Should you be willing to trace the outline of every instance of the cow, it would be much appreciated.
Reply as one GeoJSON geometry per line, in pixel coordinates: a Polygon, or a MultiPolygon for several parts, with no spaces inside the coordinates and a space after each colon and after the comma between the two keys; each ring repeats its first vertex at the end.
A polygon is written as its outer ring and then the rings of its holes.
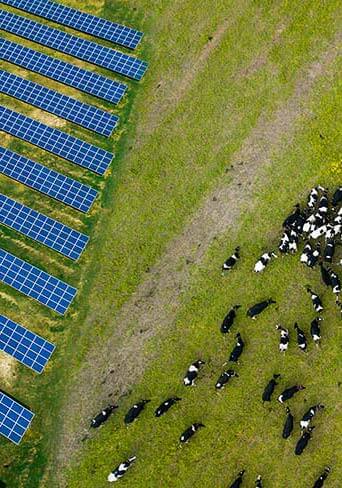
{"type": "Polygon", "coordinates": [[[236,247],[234,253],[223,263],[222,268],[222,272],[228,271],[232,269],[240,258],[239,250],[240,252],[240,247],[236,247]]]}
{"type": "Polygon", "coordinates": [[[324,257],[324,261],[331,263],[332,263],[333,258],[335,250],[335,244],[334,239],[329,239],[327,242],[324,252],[323,259],[324,257]]]}
{"type": "Polygon", "coordinates": [[[309,409],[303,416],[300,422],[300,428],[303,430],[308,428],[310,423],[312,419],[316,414],[319,411],[325,408],[323,404],[318,404],[309,408],[309,409]]]}
{"type": "Polygon", "coordinates": [[[280,335],[279,350],[280,352],[284,352],[288,349],[289,339],[289,333],[288,329],[284,328],[279,324],[276,326],[276,330],[280,331],[280,335]]]}
{"type": "Polygon", "coordinates": [[[159,405],[159,406],[155,411],[155,417],[159,417],[165,414],[173,405],[179,401],[183,400],[182,399],[178,397],[170,397],[159,405]]]}
{"type": "Polygon", "coordinates": [[[342,187],[339,187],[335,192],[333,195],[332,202],[333,207],[336,207],[341,201],[342,203],[342,187]]]}
{"type": "Polygon", "coordinates": [[[185,386],[195,386],[195,379],[197,378],[199,370],[200,370],[201,366],[205,364],[205,362],[201,360],[196,361],[190,365],[185,376],[184,377],[183,382],[185,386]]]}
{"type": "Polygon", "coordinates": [[[230,379],[230,378],[235,377],[239,377],[239,376],[234,370],[230,369],[228,370],[223,372],[218,379],[215,386],[216,389],[223,389],[230,379]]]}
{"type": "Polygon", "coordinates": [[[297,321],[294,326],[295,331],[296,329],[297,335],[297,343],[299,348],[304,352],[306,351],[307,347],[307,342],[306,337],[303,330],[299,328],[297,321]]]}
{"type": "Polygon", "coordinates": [[[117,481],[124,476],[124,475],[131,465],[135,462],[136,458],[136,456],[132,456],[125,461],[120,464],[109,474],[107,478],[108,482],[113,482],[117,481]]]}
{"type": "Polygon", "coordinates": [[[268,383],[265,388],[262,395],[262,401],[265,402],[265,401],[269,402],[271,401],[271,397],[273,393],[275,388],[278,384],[276,381],[277,379],[281,377],[281,375],[279,374],[274,374],[272,378],[268,383]]]}
{"type": "Polygon", "coordinates": [[[272,299],[270,297],[270,299],[260,302],[250,307],[247,311],[247,316],[255,320],[257,315],[258,315],[263,311],[271,304],[275,304],[277,302],[272,299]]]}
{"type": "Polygon", "coordinates": [[[230,486],[229,488],[239,488],[242,483],[243,479],[243,476],[245,472],[245,470],[241,470],[238,474],[237,478],[236,478],[230,486]]]}
{"type": "Polygon", "coordinates": [[[311,434],[315,427],[313,426],[314,427],[310,427],[305,431],[303,432],[296,445],[295,450],[295,454],[297,455],[301,455],[306,447],[308,443],[311,438],[311,434]]]}
{"type": "Polygon", "coordinates": [[[323,472],[315,482],[313,486],[313,488],[322,488],[324,485],[325,481],[327,478],[331,470],[331,468],[329,467],[325,467],[323,472]]]}
{"type": "Polygon", "coordinates": [[[259,259],[256,263],[254,267],[254,271],[257,272],[262,272],[270,262],[272,258],[277,258],[277,255],[272,251],[270,252],[268,252],[261,255],[259,259]]]}
{"type": "Polygon", "coordinates": [[[236,344],[231,353],[229,359],[230,362],[238,362],[238,360],[244,348],[244,343],[240,334],[241,333],[237,333],[236,336],[236,344]]]}
{"type": "Polygon", "coordinates": [[[285,230],[283,234],[280,242],[278,246],[279,251],[284,254],[288,252],[289,248],[290,236],[290,232],[289,230],[285,230]]]}
{"type": "Polygon", "coordinates": [[[124,420],[125,424],[129,424],[135,421],[144,409],[146,404],[150,402],[150,400],[142,400],[132,406],[129,410],[125,416],[124,420]]]}
{"type": "Polygon", "coordinates": [[[101,426],[110,416],[114,410],[119,407],[116,405],[109,405],[109,406],[105,408],[97,415],[91,420],[91,427],[93,428],[97,428],[101,426]]]}
{"type": "Polygon", "coordinates": [[[319,264],[321,272],[321,277],[323,282],[327,287],[331,287],[332,285],[331,277],[329,271],[324,267],[322,263],[319,264]]]}
{"type": "Polygon", "coordinates": [[[310,333],[312,337],[312,338],[316,345],[319,345],[319,342],[321,338],[320,331],[320,327],[319,323],[324,319],[321,317],[316,317],[311,323],[310,329],[310,333]]]}
{"type": "Polygon", "coordinates": [[[319,313],[323,311],[324,310],[322,302],[319,296],[309,287],[305,288],[307,289],[308,293],[310,293],[313,306],[316,313],[319,313]]]}
{"type": "Polygon", "coordinates": [[[234,305],[228,312],[223,321],[221,325],[220,330],[224,334],[229,332],[233,324],[237,314],[236,315],[236,310],[237,310],[242,306],[240,305],[234,305]]]}
{"type": "Polygon", "coordinates": [[[287,439],[291,434],[293,430],[294,420],[294,418],[290,411],[289,407],[286,407],[286,414],[287,414],[284,425],[283,430],[282,437],[285,439],[287,439]]]}
{"type": "Polygon", "coordinates": [[[256,480],[255,483],[255,488],[263,488],[262,479],[261,475],[259,475],[256,480]]]}
{"type": "Polygon", "coordinates": [[[205,427],[205,425],[201,423],[193,423],[192,425],[183,432],[179,439],[182,444],[185,443],[187,443],[194,434],[201,428],[205,427]]]}
{"type": "Polygon", "coordinates": [[[302,385],[295,385],[291,387],[284,390],[280,396],[278,397],[278,401],[281,403],[283,403],[293,397],[297,392],[305,389],[306,388],[302,385]]]}
{"type": "Polygon", "coordinates": [[[328,268],[328,272],[330,276],[331,286],[334,294],[338,296],[341,292],[341,283],[339,278],[337,274],[330,268],[328,268]]]}

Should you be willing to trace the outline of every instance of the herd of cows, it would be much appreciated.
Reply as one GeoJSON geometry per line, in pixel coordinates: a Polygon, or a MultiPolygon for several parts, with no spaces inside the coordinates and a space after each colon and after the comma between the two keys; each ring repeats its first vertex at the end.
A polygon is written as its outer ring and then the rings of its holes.
{"type": "MultiPolygon", "coordinates": [[[[323,283],[333,292],[337,305],[342,313],[342,304],[339,299],[341,283],[337,273],[332,268],[336,246],[341,244],[342,228],[342,187],[338,188],[329,199],[328,189],[318,186],[310,191],[307,204],[302,210],[298,203],[294,210],[283,222],[283,233],[278,248],[281,254],[296,253],[301,240],[306,240],[300,258],[301,262],[310,268],[319,265],[323,283]]],[[[317,404],[310,407],[303,415],[300,421],[301,434],[294,448],[295,455],[301,455],[307,446],[315,427],[310,424],[316,414],[324,409],[324,405],[317,404]]],[[[307,285],[307,291],[310,295],[314,312],[318,314],[311,323],[310,334],[314,343],[318,345],[321,339],[320,323],[324,318],[320,315],[324,310],[322,299],[307,285]]],[[[184,386],[194,386],[201,368],[206,363],[199,358],[189,366],[183,379],[184,386]]],[[[117,466],[107,478],[110,483],[119,480],[136,460],[136,456],[132,456],[117,466]]],[[[239,313],[240,305],[234,305],[228,312],[220,326],[221,334],[229,333],[239,313]]],[[[125,424],[130,424],[138,418],[150,400],[144,399],[133,405],[124,417],[125,424]]],[[[238,331],[235,336],[235,343],[227,362],[237,364],[245,346],[242,336],[238,331]]],[[[247,311],[247,316],[254,320],[267,308],[275,302],[271,297],[250,307],[247,311]]],[[[281,375],[275,373],[265,387],[261,397],[262,402],[270,402],[281,375]]],[[[101,426],[118,406],[110,404],[91,420],[91,427],[96,428],[101,426]]],[[[215,385],[216,390],[222,389],[234,377],[240,376],[234,369],[230,368],[221,373],[215,385]]],[[[298,392],[305,389],[304,385],[297,384],[286,388],[279,394],[278,401],[282,404],[291,398],[298,392]]],[[[280,333],[279,352],[286,353],[290,339],[289,330],[277,323],[276,330],[280,333]]],[[[263,254],[255,264],[254,272],[261,273],[277,255],[272,251],[263,254]]],[[[155,417],[160,417],[182,399],[178,397],[170,397],[161,403],[155,410],[155,417]]],[[[240,258],[240,248],[238,246],[221,267],[224,274],[236,267],[240,258]]],[[[196,421],[182,433],[179,439],[180,444],[187,443],[204,424],[196,421]]],[[[286,407],[286,415],[282,435],[285,440],[290,436],[294,427],[294,418],[289,407],[286,407]]],[[[300,350],[306,353],[308,341],[304,331],[295,322],[296,341],[300,350]]],[[[326,466],[312,488],[322,488],[331,468],[326,466]]],[[[245,470],[242,469],[229,488],[238,488],[243,482],[245,470]]],[[[261,474],[255,481],[256,488],[262,488],[263,484],[261,474]]]]}

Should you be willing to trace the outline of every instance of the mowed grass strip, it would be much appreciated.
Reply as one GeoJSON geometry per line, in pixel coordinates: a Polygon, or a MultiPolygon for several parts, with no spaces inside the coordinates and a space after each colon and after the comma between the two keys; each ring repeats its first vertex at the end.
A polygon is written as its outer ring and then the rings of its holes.
{"type": "MultiPolygon", "coordinates": [[[[102,197],[103,212],[101,222],[96,226],[96,219],[83,220],[92,231],[93,241],[87,252],[87,266],[83,272],[80,285],[83,292],[78,299],[77,306],[66,319],[57,319],[36,305],[2,287],[10,298],[3,307],[15,319],[39,325],[39,332],[48,331],[50,339],[57,341],[58,349],[48,375],[35,379],[19,366],[14,390],[37,414],[35,424],[19,450],[1,441],[1,448],[9,468],[2,468],[5,480],[17,486],[36,487],[47,464],[53,466],[57,435],[63,421],[58,415],[61,403],[68,403],[67,389],[77,384],[77,369],[89,347],[99,335],[104,341],[111,328],[110,319],[132,293],[143,277],[145,269],[154,263],[172,237],[180,231],[184,223],[199,204],[203,195],[220,181],[230,157],[253,128],[261,113],[271,114],[276,107],[290,95],[299,69],[316,58],[326,48],[336,29],[335,1],[324,8],[301,6],[300,2],[260,5],[250,2],[236,2],[228,7],[221,1],[212,15],[208,16],[209,3],[199,5],[192,2],[163,2],[162,6],[140,2],[138,8],[145,18],[140,27],[147,32],[148,56],[151,68],[141,87],[130,120],[131,128],[117,150],[117,163],[102,197]],[[222,18],[230,19],[231,24],[218,47],[213,50],[201,70],[196,71],[180,98],[172,99],[173,85],[181,83],[188,70],[210,43],[208,38],[220,28],[222,18]],[[265,61],[252,69],[255,60],[267,50],[265,61]],[[283,32],[277,42],[272,41],[279,30],[283,32]],[[157,125],[154,116],[159,106],[162,118],[158,112],[157,125]],[[175,30],[171,40],[170,27],[175,30]],[[157,85],[161,79],[162,84],[158,92],[157,85]],[[85,321],[90,306],[92,312],[85,321]]],[[[47,270],[61,269],[32,245],[28,255],[35,264],[45,263],[47,270]]],[[[34,148],[25,149],[25,154],[44,162],[56,164],[34,148]]],[[[57,483],[57,469],[52,474],[50,487],[57,483]]],[[[35,200],[35,208],[40,209],[42,199],[35,200]]],[[[29,249],[17,247],[24,256],[29,249]]],[[[77,269],[74,285],[82,272],[77,269]]],[[[6,236],[6,246],[13,246],[12,242],[6,236]]],[[[108,2],[105,11],[113,13],[108,2]]],[[[132,13],[133,2],[126,2],[132,13]]],[[[24,191],[30,200],[32,192],[24,191]]],[[[122,8],[119,12],[124,17],[122,8]]]]}

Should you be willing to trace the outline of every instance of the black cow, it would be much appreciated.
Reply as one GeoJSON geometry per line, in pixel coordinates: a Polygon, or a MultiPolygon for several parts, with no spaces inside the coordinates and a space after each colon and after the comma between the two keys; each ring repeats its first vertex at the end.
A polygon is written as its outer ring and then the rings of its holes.
{"type": "Polygon", "coordinates": [[[230,369],[228,370],[223,372],[218,379],[215,386],[216,389],[223,389],[230,379],[231,378],[235,376],[235,377],[239,377],[239,376],[234,370],[230,369]]]}
{"type": "Polygon", "coordinates": [[[125,416],[124,420],[125,424],[129,424],[135,421],[143,410],[144,410],[146,404],[150,402],[150,400],[141,400],[141,401],[133,405],[129,410],[125,416]]]}
{"type": "Polygon", "coordinates": [[[97,428],[101,426],[110,416],[114,410],[119,407],[116,405],[110,405],[104,409],[97,415],[91,420],[91,427],[93,428],[97,428]]]}
{"type": "Polygon", "coordinates": [[[236,335],[236,344],[231,353],[229,359],[230,362],[238,362],[238,360],[243,351],[244,347],[244,343],[239,332],[236,335]]]}
{"type": "Polygon", "coordinates": [[[301,455],[307,446],[308,443],[311,438],[311,434],[313,430],[316,427],[312,426],[314,427],[310,427],[305,431],[303,432],[296,445],[295,450],[295,454],[297,455],[301,455]]]}
{"type": "Polygon", "coordinates": [[[256,319],[257,314],[258,315],[270,305],[275,303],[277,302],[272,299],[268,299],[268,300],[263,301],[256,304],[249,308],[247,312],[247,316],[253,319],[256,319]]]}
{"type": "Polygon", "coordinates": [[[313,486],[313,488],[322,488],[324,485],[325,481],[327,478],[331,470],[331,468],[326,466],[323,472],[315,482],[313,486]]]}
{"type": "Polygon", "coordinates": [[[163,415],[177,402],[182,400],[181,398],[177,397],[170,397],[159,405],[159,406],[155,411],[155,416],[158,417],[162,416],[163,415]]]}
{"type": "Polygon", "coordinates": [[[225,317],[221,325],[220,329],[222,333],[228,333],[233,324],[237,314],[236,315],[236,310],[237,310],[242,306],[240,305],[234,305],[229,311],[225,317]]]}
{"type": "Polygon", "coordinates": [[[320,263],[321,277],[323,282],[327,287],[331,287],[332,286],[331,277],[329,271],[324,267],[322,263],[320,263]]]}
{"type": "Polygon", "coordinates": [[[306,389],[305,388],[303,385],[295,385],[291,387],[284,390],[280,396],[278,397],[278,401],[281,403],[288,400],[293,397],[296,392],[306,389]]]}
{"type": "Polygon", "coordinates": [[[294,420],[294,418],[290,411],[289,407],[286,407],[286,414],[287,414],[283,429],[282,437],[285,439],[287,439],[291,434],[293,430],[294,420]]]}
{"type": "Polygon", "coordinates": [[[306,337],[303,330],[298,327],[297,321],[294,326],[295,331],[296,329],[297,335],[297,342],[298,346],[301,350],[305,352],[307,348],[307,342],[306,337]]]}
{"type": "Polygon", "coordinates": [[[234,253],[223,263],[222,267],[222,271],[228,271],[232,269],[240,258],[239,250],[240,252],[240,247],[236,247],[234,253]]]}
{"type": "Polygon", "coordinates": [[[205,427],[204,424],[200,423],[193,423],[189,428],[184,431],[180,437],[180,442],[183,443],[187,443],[190,439],[196,432],[198,430],[203,427],[205,427]]]}
{"type": "Polygon", "coordinates": [[[342,187],[339,187],[335,192],[332,199],[332,203],[333,207],[336,207],[341,201],[342,203],[342,187]]]}
{"type": "Polygon", "coordinates": [[[241,470],[238,474],[237,478],[234,481],[230,486],[230,488],[239,488],[242,483],[244,472],[245,474],[245,470],[241,470]]]}
{"type": "Polygon", "coordinates": [[[277,378],[280,378],[281,375],[279,374],[274,374],[272,379],[270,380],[266,386],[262,395],[262,398],[263,402],[268,401],[268,402],[271,401],[271,397],[273,393],[275,388],[278,384],[276,381],[277,378]]]}

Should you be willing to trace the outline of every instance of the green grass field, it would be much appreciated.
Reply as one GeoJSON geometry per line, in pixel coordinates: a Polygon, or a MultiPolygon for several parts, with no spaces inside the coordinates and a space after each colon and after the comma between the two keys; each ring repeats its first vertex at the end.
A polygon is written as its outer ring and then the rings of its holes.
{"type": "MultiPolygon", "coordinates": [[[[99,488],[107,486],[107,474],[126,457],[136,453],[139,460],[119,485],[130,487],[226,488],[240,469],[246,468],[245,486],[252,486],[257,474],[263,474],[265,487],[309,488],[326,463],[333,467],[326,487],[339,488],[342,475],[340,466],[341,396],[339,391],[341,323],[332,295],[322,287],[318,270],[303,269],[297,256],[278,259],[259,277],[251,271],[260,253],[277,247],[282,221],[296,202],[304,202],[310,186],[320,183],[332,189],[342,182],[341,145],[341,62],[339,58],[341,9],[338,2],[278,1],[188,1],[72,1],[63,2],[143,30],[146,34],[137,55],[149,61],[149,69],[142,83],[129,82],[129,95],[115,108],[59,84],[4,63],[4,68],[119,114],[122,122],[115,136],[109,141],[2,95],[0,102],[117,153],[107,177],[100,178],[2,133],[2,144],[98,188],[102,194],[87,217],[0,176],[1,191],[90,235],[92,241],[77,265],[5,228],[0,229],[0,246],[80,288],[78,296],[65,318],[60,317],[0,284],[1,311],[57,344],[57,349],[44,374],[38,377],[1,354],[1,378],[4,390],[31,407],[37,416],[19,448],[0,439],[0,479],[11,488],[99,488]],[[294,435],[285,442],[280,437],[285,412],[275,401],[264,407],[260,400],[263,387],[275,371],[283,374],[282,387],[301,381],[307,388],[288,403],[297,420],[310,405],[324,400],[327,409],[317,416],[312,443],[299,459],[292,453],[299,430],[297,421],[294,435]],[[309,283],[321,293],[326,307],[321,350],[311,346],[304,357],[292,343],[286,357],[279,355],[275,324],[281,322],[291,328],[295,320],[307,331],[314,315],[304,286],[309,283]],[[228,308],[236,302],[242,305],[236,327],[247,342],[238,370],[240,376],[218,394],[213,387],[234,342],[234,334],[222,338],[218,327],[228,308]],[[121,406],[103,428],[88,435],[89,419],[113,399],[121,406]],[[200,356],[207,361],[196,388],[184,389],[181,379],[188,365],[200,356]],[[278,303],[255,322],[245,318],[246,306],[272,295],[278,303]],[[129,406],[143,397],[152,400],[139,420],[127,430],[122,419],[129,406]],[[201,421],[207,426],[186,446],[179,449],[178,436],[192,421],[201,421]],[[222,278],[219,266],[238,244],[243,258],[234,272],[222,278]],[[163,418],[154,420],[153,410],[170,394],[184,399],[163,418]]],[[[86,64],[40,47],[41,51],[89,68],[86,64]]],[[[20,43],[39,49],[35,45],[20,39],[20,43]]]]}

